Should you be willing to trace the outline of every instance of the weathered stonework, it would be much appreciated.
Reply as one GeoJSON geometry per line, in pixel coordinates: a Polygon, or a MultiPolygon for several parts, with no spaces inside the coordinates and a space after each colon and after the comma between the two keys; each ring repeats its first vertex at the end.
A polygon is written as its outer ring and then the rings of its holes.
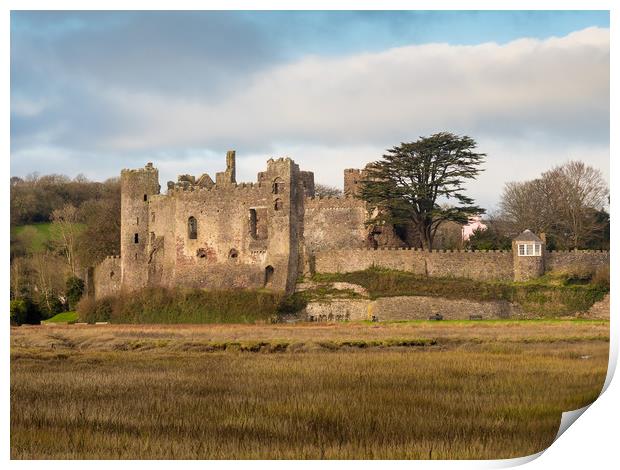
{"type": "Polygon", "coordinates": [[[523,312],[519,306],[505,301],[476,301],[426,296],[396,296],[394,297],[384,297],[373,300],[355,299],[337,299],[321,302],[311,302],[307,305],[303,314],[308,321],[326,321],[371,320],[383,321],[416,320],[426,320],[435,315],[440,315],[446,320],[466,320],[473,316],[479,319],[514,318],[520,318],[525,316],[523,312]]]}
{"type": "Polygon", "coordinates": [[[317,272],[353,272],[375,267],[411,272],[421,275],[436,277],[459,277],[483,280],[511,280],[513,276],[512,252],[506,251],[473,252],[469,251],[441,251],[437,250],[430,252],[419,249],[346,249],[342,250],[327,250],[316,253],[315,264],[317,272]]]}
{"type": "Polygon", "coordinates": [[[313,172],[303,171],[289,158],[269,159],[265,171],[259,173],[255,183],[236,183],[235,151],[226,154],[226,169],[216,174],[215,182],[207,173],[200,176],[181,175],[176,182],[167,182],[167,194],[161,194],[158,171],[150,162],[142,169],[121,170],[121,254],[87,270],[87,292],[97,298],[148,287],[184,287],[214,289],[263,288],[291,293],[300,275],[324,272],[348,272],[362,270],[373,266],[408,271],[427,276],[462,277],[484,280],[508,280],[534,277],[548,270],[568,270],[576,265],[594,267],[609,263],[609,253],[544,253],[537,259],[522,259],[513,251],[482,252],[446,251],[427,252],[403,248],[405,243],[390,225],[367,227],[369,212],[365,203],[357,197],[365,170],[345,170],[345,196],[341,198],[315,198],[313,172]]]}
{"type": "Polygon", "coordinates": [[[489,251],[435,250],[431,252],[415,249],[383,248],[385,249],[346,249],[322,250],[315,253],[314,258],[315,273],[342,273],[359,271],[375,267],[409,272],[432,277],[455,277],[486,281],[498,280],[509,281],[523,281],[537,277],[547,272],[581,272],[585,270],[592,271],[609,265],[609,252],[589,250],[554,252],[546,252],[543,248],[543,254],[539,257],[518,257],[514,251],[489,251]]]}
{"type": "Polygon", "coordinates": [[[314,173],[302,170],[289,158],[269,159],[265,171],[259,173],[255,183],[236,183],[235,151],[229,151],[226,156],[226,170],[216,174],[215,182],[207,173],[200,176],[180,175],[177,182],[167,182],[167,194],[161,194],[157,170],[150,162],[143,169],[121,171],[121,251],[114,277],[107,277],[103,273],[110,271],[108,260],[89,270],[88,291],[97,297],[135,290],[150,286],[222,289],[241,288],[267,288],[278,291],[292,292],[299,274],[311,271],[310,262],[315,252],[323,248],[366,247],[369,231],[364,224],[367,216],[364,202],[354,198],[314,199],[314,173]]]}
{"type": "Polygon", "coordinates": [[[602,266],[609,266],[610,259],[608,251],[584,250],[575,250],[573,251],[551,251],[545,253],[545,265],[546,271],[565,272],[574,272],[580,270],[588,270],[593,271],[602,266]]]}
{"type": "Polygon", "coordinates": [[[102,297],[114,295],[120,290],[121,278],[121,260],[119,256],[112,256],[108,257],[93,269],[94,285],[98,287],[97,295],[102,297]]]}

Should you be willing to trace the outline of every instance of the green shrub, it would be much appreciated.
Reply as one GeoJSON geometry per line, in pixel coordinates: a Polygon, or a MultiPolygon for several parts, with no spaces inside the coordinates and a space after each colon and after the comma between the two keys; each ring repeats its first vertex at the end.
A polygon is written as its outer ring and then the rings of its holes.
{"type": "Polygon", "coordinates": [[[307,296],[302,292],[297,292],[293,294],[285,297],[284,297],[278,306],[277,310],[279,314],[293,314],[300,311],[306,307],[308,303],[307,296]]]}
{"type": "Polygon", "coordinates": [[[195,289],[183,289],[150,288],[116,297],[108,297],[95,301],[91,298],[83,298],[77,307],[81,319],[88,322],[107,321],[118,323],[249,323],[259,321],[271,321],[277,316],[282,296],[271,292],[246,290],[232,291],[210,291],[195,289]]]}
{"type": "Polygon", "coordinates": [[[39,311],[40,311],[41,319],[48,319],[59,313],[60,313],[66,310],[66,305],[64,305],[60,297],[53,293],[51,293],[46,296],[42,295],[37,299],[37,303],[39,311]]]}
{"type": "Polygon", "coordinates": [[[84,281],[76,276],[72,276],[67,279],[66,286],[66,296],[68,304],[69,309],[75,309],[84,292],[84,281]]]}
{"type": "Polygon", "coordinates": [[[37,305],[29,299],[19,299],[11,300],[10,305],[10,322],[12,325],[31,324],[40,324],[41,318],[41,313],[37,305]]]}

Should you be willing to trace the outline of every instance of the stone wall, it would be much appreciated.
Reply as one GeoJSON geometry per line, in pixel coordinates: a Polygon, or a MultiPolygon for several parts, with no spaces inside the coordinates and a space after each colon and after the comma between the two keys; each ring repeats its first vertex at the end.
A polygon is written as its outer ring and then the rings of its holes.
{"type": "Polygon", "coordinates": [[[512,251],[436,251],[430,252],[413,249],[379,249],[375,250],[361,249],[351,250],[345,249],[319,251],[315,253],[314,269],[318,273],[352,272],[377,267],[417,273],[416,274],[438,277],[460,277],[481,280],[512,280],[513,276],[512,251]]]}
{"type": "Polygon", "coordinates": [[[578,250],[574,251],[551,251],[546,253],[545,260],[545,271],[568,272],[581,272],[585,270],[595,271],[597,268],[609,266],[610,260],[609,251],[583,250],[578,250]]]}
{"type": "Polygon", "coordinates": [[[234,153],[227,153],[227,170],[217,174],[215,184],[206,173],[198,179],[190,175],[181,175],[177,183],[169,182],[167,194],[159,194],[158,173],[150,164],[139,170],[126,170],[122,171],[121,266],[120,282],[123,290],[130,291],[147,286],[208,288],[217,289],[269,287],[274,290],[291,291],[296,281],[301,233],[303,226],[303,203],[305,195],[313,192],[313,175],[309,172],[302,173],[292,160],[285,158],[267,161],[267,171],[260,172],[256,183],[236,183],[234,153]]]}
{"type": "Polygon", "coordinates": [[[484,319],[505,318],[518,317],[524,315],[519,307],[506,301],[477,301],[457,299],[448,299],[437,297],[421,296],[386,297],[377,299],[370,308],[370,314],[381,321],[396,320],[414,320],[418,319],[427,320],[431,315],[439,314],[446,320],[456,320],[469,319],[472,314],[484,319]]]}
{"type": "Polygon", "coordinates": [[[296,271],[291,272],[290,263],[297,263],[297,233],[293,228],[297,222],[297,206],[303,197],[302,181],[298,178],[300,169],[289,159],[269,160],[267,171],[259,173],[259,182],[250,184],[237,184],[232,181],[225,183],[221,176],[219,184],[205,188],[185,187],[171,188],[167,195],[154,199],[152,209],[151,220],[155,220],[152,225],[151,239],[160,245],[161,255],[151,260],[153,273],[148,284],[218,289],[271,287],[276,290],[286,290],[295,280],[296,271]],[[189,236],[189,219],[194,218],[197,229],[195,238],[189,236]]]}
{"type": "Polygon", "coordinates": [[[358,321],[371,319],[370,312],[374,302],[369,300],[350,300],[335,300],[328,302],[310,302],[306,307],[302,315],[309,321],[358,321]]]}
{"type": "Polygon", "coordinates": [[[120,256],[109,256],[103,260],[100,264],[95,267],[93,271],[93,292],[96,299],[110,296],[114,296],[121,292],[121,260],[120,256]]]}
{"type": "Polygon", "coordinates": [[[361,200],[349,198],[305,198],[304,203],[304,242],[307,251],[312,253],[318,250],[329,250],[349,248],[362,248],[366,246],[368,232],[365,226],[365,222],[367,217],[365,203],[361,200]]]}
{"type": "Polygon", "coordinates": [[[303,313],[308,321],[325,321],[370,320],[374,318],[380,321],[419,320],[427,320],[432,316],[439,314],[446,320],[468,320],[472,314],[482,319],[489,319],[523,317],[523,313],[519,306],[505,301],[481,301],[445,299],[440,297],[420,296],[398,296],[394,297],[385,297],[374,300],[348,300],[340,299],[327,302],[310,302],[303,313]]]}

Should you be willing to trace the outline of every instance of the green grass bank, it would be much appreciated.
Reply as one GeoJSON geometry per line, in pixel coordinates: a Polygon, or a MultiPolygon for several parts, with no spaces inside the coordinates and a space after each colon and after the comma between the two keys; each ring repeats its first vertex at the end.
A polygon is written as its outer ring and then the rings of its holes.
{"type": "Polygon", "coordinates": [[[481,301],[493,301],[502,300],[518,304],[525,312],[544,318],[559,318],[586,311],[610,291],[605,282],[594,282],[586,279],[576,280],[567,276],[547,276],[533,281],[517,283],[503,282],[483,282],[460,278],[428,278],[405,272],[377,269],[349,273],[316,275],[311,279],[317,283],[316,287],[286,297],[266,290],[208,291],[197,289],[173,289],[151,288],[115,298],[105,298],[97,301],[83,298],[78,307],[79,320],[88,322],[105,321],[116,323],[160,323],[164,324],[185,323],[248,323],[276,321],[282,314],[291,314],[301,311],[310,301],[325,301],[336,298],[360,299],[360,295],[350,290],[337,290],[331,287],[331,282],[346,282],[361,285],[367,290],[371,299],[394,296],[432,296],[450,299],[463,299],[481,301]]]}
{"type": "Polygon", "coordinates": [[[270,322],[276,319],[282,298],[280,294],[264,291],[241,290],[235,291],[208,291],[196,289],[179,289],[151,288],[115,297],[104,298],[97,301],[87,298],[83,299],[78,306],[79,320],[88,322],[107,321],[113,323],[156,323],[169,324],[180,323],[191,324],[214,323],[241,323],[270,322]]]}

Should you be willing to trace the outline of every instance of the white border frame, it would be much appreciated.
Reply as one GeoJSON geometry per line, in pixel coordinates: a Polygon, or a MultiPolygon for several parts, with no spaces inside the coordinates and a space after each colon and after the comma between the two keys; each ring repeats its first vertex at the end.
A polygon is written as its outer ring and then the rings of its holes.
{"type": "MultiPolygon", "coordinates": [[[[3,66],[2,93],[5,109],[0,116],[5,156],[3,160],[5,179],[10,173],[10,114],[7,109],[10,102],[10,40],[10,10],[98,10],[102,9],[129,10],[141,9],[164,10],[213,10],[246,9],[260,10],[277,9],[302,10],[306,9],[435,10],[610,10],[611,38],[611,114],[610,129],[618,129],[618,111],[616,103],[618,76],[617,54],[619,43],[615,34],[618,4],[611,0],[521,0],[506,0],[502,2],[487,0],[470,1],[465,4],[456,0],[426,0],[422,1],[386,0],[382,2],[342,0],[300,0],[294,3],[284,0],[263,1],[258,4],[254,1],[242,0],[217,1],[179,0],[174,1],[154,0],[146,4],[137,0],[92,0],[86,4],[77,0],[58,0],[52,3],[42,0],[6,0],[3,4],[0,31],[4,39],[0,43],[0,59],[3,66]]],[[[529,468],[611,468],[618,459],[617,431],[620,414],[620,386],[612,380],[618,357],[618,312],[612,314],[611,323],[610,356],[605,391],[579,420],[579,425],[573,426],[545,451],[535,455],[518,459],[490,461],[417,461],[413,464],[409,461],[328,461],[320,463],[322,467],[343,468],[372,468],[397,467],[409,469],[413,465],[417,468],[493,468],[516,466],[535,460],[529,464],[529,468]]],[[[9,329],[7,321],[2,331],[3,358],[2,369],[4,379],[1,389],[3,431],[1,453],[3,462],[9,461],[9,329]]],[[[22,468],[41,467],[52,469],[82,468],[85,464],[94,467],[106,468],[111,464],[106,461],[10,461],[9,466],[22,468]]],[[[293,461],[220,461],[208,463],[213,468],[289,469],[293,461]]],[[[113,464],[122,468],[169,468],[170,461],[120,461],[113,464]]],[[[2,263],[5,288],[9,281],[9,228],[3,232],[4,247],[2,263]]],[[[1,194],[5,217],[9,215],[9,184],[1,194]]],[[[618,153],[618,134],[610,133],[610,156],[618,153]]],[[[616,273],[620,267],[616,250],[611,250],[611,272],[616,273]]],[[[202,468],[205,462],[177,461],[174,466],[202,468]]],[[[612,224],[610,245],[620,247],[620,236],[612,224]]],[[[610,187],[612,187],[617,163],[610,159],[610,187]]],[[[293,464],[299,467],[315,467],[313,461],[298,461],[293,464]]],[[[617,280],[612,276],[612,299],[616,294],[617,280]]],[[[5,307],[9,302],[8,288],[2,291],[5,307]]],[[[610,204],[611,219],[615,220],[616,215],[615,206],[610,204]]]]}

